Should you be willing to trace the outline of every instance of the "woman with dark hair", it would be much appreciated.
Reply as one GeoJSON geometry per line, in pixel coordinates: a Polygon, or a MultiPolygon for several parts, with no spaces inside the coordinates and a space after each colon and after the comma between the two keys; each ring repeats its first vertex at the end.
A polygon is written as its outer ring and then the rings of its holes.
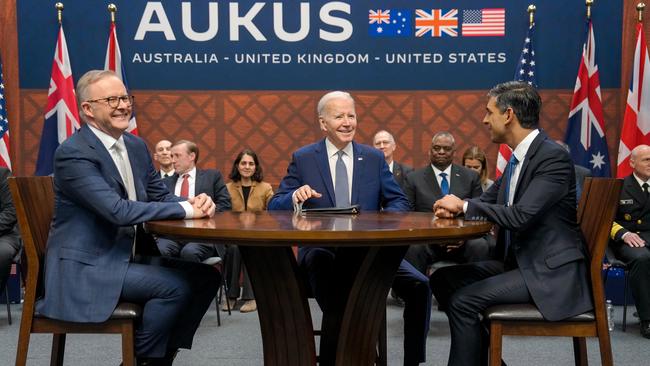
{"type": "Polygon", "coordinates": [[[465,151],[462,158],[463,167],[464,166],[475,171],[479,174],[481,185],[484,192],[493,184],[493,181],[488,178],[488,169],[486,157],[485,152],[477,146],[472,146],[465,151]]]}
{"type": "MultiPolygon", "coordinates": [[[[274,193],[271,185],[263,181],[263,171],[255,152],[249,149],[245,149],[236,156],[229,178],[233,180],[226,185],[231,198],[233,212],[262,211],[267,209],[267,205],[274,193]]],[[[231,309],[236,306],[238,297],[243,301],[240,312],[251,312],[257,309],[249,277],[245,267],[242,262],[241,254],[237,246],[229,245],[226,251],[226,265],[225,274],[229,286],[226,300],[229,304],[231,309]],[[243,271],[243,289],[240,296],[239,280],[241,271],[243,271]]],[[[228,310],[228,303],[222,304],[222,310],[228,310]]]]}

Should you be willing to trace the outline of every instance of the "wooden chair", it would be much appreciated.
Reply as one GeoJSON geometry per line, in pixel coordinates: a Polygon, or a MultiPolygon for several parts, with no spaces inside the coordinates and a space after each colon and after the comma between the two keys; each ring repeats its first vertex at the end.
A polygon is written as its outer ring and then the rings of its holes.
{"type": "Polygon", "coordinates": [[[611,225],[616,213],[619,194],[622,184],[622,180],[600,178],[596,179],[586,178],[578,211],[578,222],[584,235],[590,258],[590,282],[593,296],[594,310],[562,321],[546,321],[536,307],[531,304],[498,305],[487,309],[483,316],[490,324],[490,344],[489,365],[494,366],[501,366],[502,335],[533,336],[566,336],[573,337],[575,365],[587,365],[586,337],[598,337],[602,366],[611,366],[613,362],[601,274],[603,257],[608,242],[611,225]]]}
{"type": "Polygon", "coordinates": [[[141,309],[138,305],[126,303],[120,303],[107,321],[102,323],[78,323],[61,321],[47,318],[35,312],[35,303],[43,294],[43,276],[42,269],[54,206],[54,198],[53,181],[51,177],[10,177],[8,181],[16,209],[17,217],[26,253],[26,276],[25,295],[16,358],[15,366],[25,366],[31,333],[53,333],[53,340],[51,358],[51,365],[63,365],[66,333],[116,333],[122,335],[122,354],[124,366],[135,366],[134,345],[134,321],[141,316],[141,309]]]}

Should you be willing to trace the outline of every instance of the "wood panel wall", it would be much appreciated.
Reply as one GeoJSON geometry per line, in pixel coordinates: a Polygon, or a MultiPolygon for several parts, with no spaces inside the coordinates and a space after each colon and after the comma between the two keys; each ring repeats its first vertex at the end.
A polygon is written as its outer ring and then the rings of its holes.
{"type": "MultiPolygon", "coordinates": [[[[268,181],[276,185],[284,174],[292,151],[303,145],[314,141],[321,136],[315,117],[315,104],[324,91],[165,91],[134,90],[137,100],[137,118],[140,134],[151,147],[160,139],[189,139],[197,141],[201,149],[200,167],[216,167],[227,175],[233,158],[244,147],[254,148],[261,157],[268,181]]],[[[398,145],[396,156],[399,161],[418,167],[427,163],[426,153],[431,137],[436,131],[447,130],[455,135],[459,145],[458,160],[465,148],[475,144],[486,149],[493,169],[497,147],[489,141],[488,133],[481,123],[484,112],[486,90],[471,91],[351,91],[357,100],[357,111],[359,116],[358,141],[368,143],[378,129],[388,129],[395,135],[398,145]]],[[[18,58],[16,28],[16,0],[1,0],[0,5],[0,45],[4,66],[11,134],[11,155],[15,175],[30,175],[34,171],[42,124],[47,91],[18,89],[18,58]]],[[[620,88],[603,90],[607,138],[614,167],[634,48],[636,18],[635,1],[624,0],[622,81],[620,88]]],[[[554,138],[562,139],[565,129],[572,90],[543,90],[542,127],[554,138]]]]}

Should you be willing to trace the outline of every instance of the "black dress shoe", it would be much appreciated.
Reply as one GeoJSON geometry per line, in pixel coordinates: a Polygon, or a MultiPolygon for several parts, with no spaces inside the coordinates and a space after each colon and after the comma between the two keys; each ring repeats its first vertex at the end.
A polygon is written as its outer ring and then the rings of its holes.
{"type": "Polygon", "coordinates": [[[640,334],[644,337],[650,339],[650,321],[641,321],[640,334]]]}

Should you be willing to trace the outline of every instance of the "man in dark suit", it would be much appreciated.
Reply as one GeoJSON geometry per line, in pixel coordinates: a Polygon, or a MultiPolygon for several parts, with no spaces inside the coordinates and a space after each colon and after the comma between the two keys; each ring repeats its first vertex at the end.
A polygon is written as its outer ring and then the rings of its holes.
{"type": "Polygon", "coordinates": [[[211,266],[166,258],[144,257],[138,254],[146,244],[153,245],[153,238],[147,241],[140,224],[150,220],[194,218],[214,215],[214,202],[206,195],[199,195],[186,201],[179,199],[168,192],[155,169],[144,141],[138,137],[126,132],[131,115],[133,99],[119,78],[111,71],[93,70],[80,77],[76,90],[82,118],[85,122],[80,129],[57,148],[54,161],[55,210],[47,245],[44,281],[45,295],[37,304],[37,312],[51,318],[76,322],[102,322],[108,319],[119,300],[143,305],[143,315],[136,331],[135,347],[139,365],[171,365],[177,348],[190,348],[194,334],[218,287],[220,276],[211,266]]]}
{"type": "MultiPolygon", "coordinates": [[[[179,140],[172,145],[171,154],[175,172],[173,176],[163,179],[170,192],[179,197],[189,198],[202,193],[212,198],[218,212],[226,211],[231,209],[231,199],[224,181],[220,172],[214,169],[197,169],[196,164],[199,157],[199,148],[194,142],[186,140],[179,140]]],[[[218,256],[216,245],[190,242],[184,243],[162,238],[158,238],[158,248],[163,256],[177,257],[194,262],[201,262],[210,257],[218,256]]]]}
{"type": "Polygon", "coordinates": [[[156,144],[154,148],[154,152],[153,156],[155,161],[159,164],[160,170],[160,174],[161,178],[173,176],[175,172],[172,159],[171,152],[172,143],[168,140],[163,139],[156,144]]]}
{"type": "Polygon", "coordinates": [[[646,338],[650,338],[650,246],[650,202],[648,190],[650,183],[650,145],[639,145],[631,151],[630,164],[633,169],[633,174],[625,178],[620,195],[619,204],[615,221],[612,228],[610,246],[618,258],[626,263],[629,269],[629,283],[633,293],[636,307],[641,323],[641,335],[646,338]]]}
{"type": "MultiPolygon", "coordinates": [[[[429,153],[430,164],[409,174],[404,187],[404,191],[416,212],[433,212],[434,203],[447,194],[453,194],[462,199],[478,197],[482,194],[482,189],[479,176],[476,172],[457,164],[453,164],[453,157],[456,150],[454,137],[447,131],[437,132],[433,137],[429,153]]],[[[464,243],[453,243],[448,247],[437,245],[415,245],[410,247],[404,258],[426,275],[428,266],[439,260],[448,259],[459,262],[473,262],[488,259],[490,247],[488,238],[480,238],[465,241],[464,245],[457,246],[464,243]]]]}
{"type": "Polygon", "coordinates": [[[0,293],[4,288],[9,275],[13,259],[17,255],[21,248],[19,231],[17,226],[16,214],[11,195],[7,182],[7,178],[11,175],[11,171],[4,167],[0,167],[0,293]]]}
{"type": "Polygon", "coordinates": [[[507,82],[494,87],[488,94],[487,112],[483,122],[490,130],[492,142],[505,143],[513,149],[513,155],[502,177],[477,199],[462,200],[453,195],[448,195],[435,203],[434,210],[438,217],[452,217],[465,212],[465,219],[486,219],[498,225],[497,254],[505,260],[486,261],[442,268],[431,276],[432,291],[450,319],[451,345],[449,365],[478,365],[486,362],[488,344],[480,316],[488,306],[506,303],[534,303],[546,320],[559,320],[588,311],[593,308],[588,278],[586,254],[576,217],[575,175],[572,162],[568,152],[551,140],[538,127],[541,99],[534,88],[523,82],[507,82]]]}
{"type": "MultiPolygon", "coordinates": [[[[341,207],[359,203],[362,210],[408,211],[409,207],[408,201],[390,172],[381,152],[371,147],[353,142],[357,124],[354,100],[351,95],[345,92],[336,91],[327,94],[320,99],[317,109],[321,129],[327,138],[296,151],[278,190],[269,203],[269,210],[290,210],[301,205],[306,208],[341,207]]],[[[405,302],[404,321],[404,340],[405,356],[404,365],[415,365],[425,361],[426,336],[428,332],[431,304],[431,297],[427,278],[403,260],[393,283],[394,290],[405,302]]],[[[320,306],[325,312],[340,305],[340,296],[336,293],[342,286],[332,280],[341,268],[334,268],[337,249],[327,248],[305,247],[299,249],[298,263],[306,272],[313,292],[320,306]]],[[[346,249],[338,248],[339,252],[346,249]]]]}
{"type": "Polygon", "coordinates": [[[404,185],[406,176],[414,169],[406,165],[398,163],[394,159],[394,152],[396,149],[396,144],[393,135],[383,129],[376,133],[373,139],[373,146],[383,152],[385,160],[395,180],[404,191],[404,185]]]}

